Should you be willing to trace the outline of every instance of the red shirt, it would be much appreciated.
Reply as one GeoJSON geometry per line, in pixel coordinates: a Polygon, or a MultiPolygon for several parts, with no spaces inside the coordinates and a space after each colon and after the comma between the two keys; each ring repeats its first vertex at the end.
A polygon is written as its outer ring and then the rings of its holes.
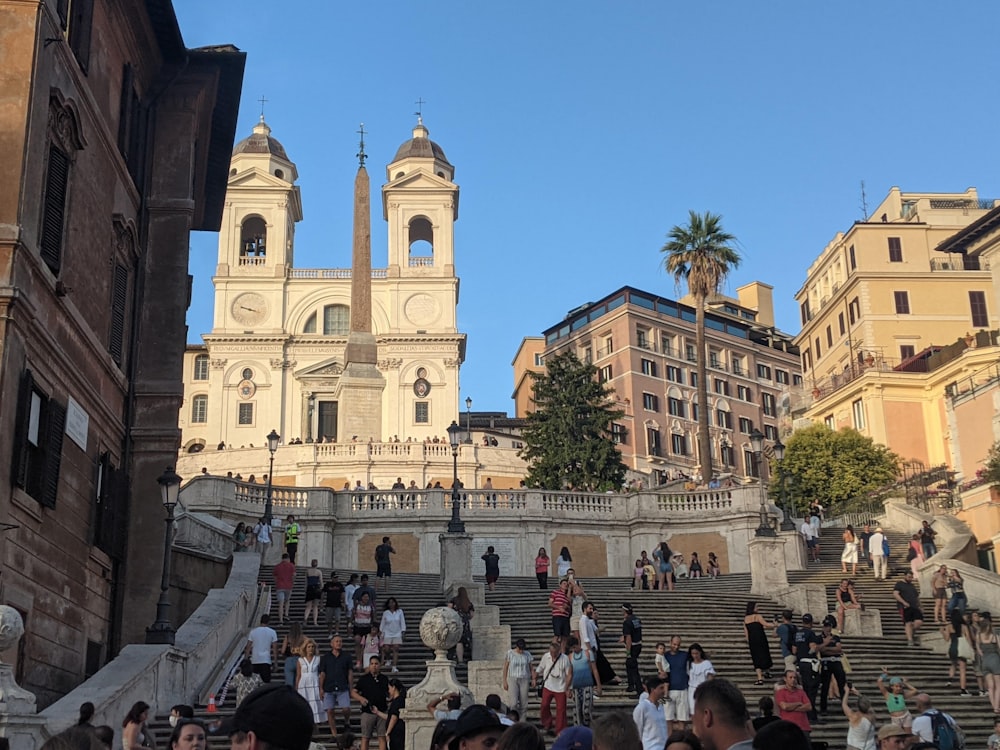
{"type": "Polygon", "coordinates": [[[806,732],[811,732],[811,726],[806,712],[798,711],[788,711],[780,709],[781,703],[800,703],[809,706],[809,700],[808,696],[804,690],[798,687],[794,690],[790,690],[783,686],[776,691],[774,698],[780,718],[791,722],[806,732]]]}
{"type": "Polygon", "coordinates": [[[550,559],[546,557],[536,557],[535,562],[535,573],[544,573],[548,572],[549,567],[550,563],[550,559]]]}
{"type": "Polygon", "coordinates": [[[566,593],[560,588],[555,590],[551,593],[549,602],[552,612],[552,616],[557,617],[568,617],[571,610],[570,601],[566,593]]]}
{"type": "Polygon", "coordinates": [[[288,560],[284,560],[274,567],[273,573],[276,590],[291,590],[294,586],[294,579],[296,571],[295,565],[288,560]]]}

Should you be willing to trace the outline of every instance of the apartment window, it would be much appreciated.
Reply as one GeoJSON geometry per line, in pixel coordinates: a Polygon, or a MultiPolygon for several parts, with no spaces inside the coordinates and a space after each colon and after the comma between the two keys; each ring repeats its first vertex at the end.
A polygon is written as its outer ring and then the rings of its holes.
{"type": "Polygon", "coordinates": [[[131,64],[126,63],[123,67],[122,82],[119,105],[118,150],[125,160],[129,172],[135,185],[141,185],[145,162],[146,114],[135,87],[135,70],[131,64]]]}
{"type": "Polygon", "coordinates": [[[662,450],[659,430],[654,427],[646,427],[647,449],[648,455],[655,456],[662,456],[662,450]]]}
{"type": "Polygon", "coordinates": [[[728,467],[733,466],[734,462],[734,450],[732,446],[727,443],[723,443],[720,450],[722,466],[728,467]]]}
{"type": "Polygon", "coordinates": [[[599,381],[603,383],[611,380],[613,376],[612,367],[611,365],[607,365],[600,368],[599,373],[599,381]]]}
{"type": "Polygon", "coordinates": [[[731,412],[719,409],[720,410],[716,410],[716,425],[721,428],[732,429],[732,417],[731,412]]]}
{"type": "Polygon", "coordinates": [[[764,434],[766,439],[770,441],[776,441],[778,437],[778,432],[776,427],[772,425],[764,425],[764,434]]]}
{"type": "Polygon", "coordinates": [[[826,336],[827,344],[828,348],[832,348],[833,344],[832,326],[828,325],[826,328],[826,336]]]}
{"type": "Polygon", "coordinates": [[[64,21],[69,15],[68,28],[68,37],[69,45],[81,68],[84,73],[88,73],[91,41],[91,35],[94,0],[73,0],[69,8],[69,13],[66,12],[66,0],[64,0],[58,4],[61,6],[60,18],[65,31],[67,25],[64,21]]]}
{"type": "Polygon", "coordinates": [[[744,373],[743,362],[741,357],[733,356],[731,360],[733,374],[741,375],[744,373]]]}
{"type": "Polygon", "coordinates": [[[769,366],[762,364],[757,364],[757,377],[760,379],[771,380],[772,378],[771,368],[769,366]]]}
{"type": "Polygon", "coordinates": [[[829,415],[824,418],[824,422],[825,426],[831,430],[835,430],[835,421],[833,415],[829,415]]]}
{"type": "Polygon", "coordinates": [[[855,246],[851,245],[849,248],[849,263],[851,271],[856,269],[856,261],[855,246]]]}
{"type": "Polygon", "coordinates": [[[744,451],[744,462],[746,469],[746,476],[759,477],[759,470],[758,463],[752,450],[746,449],[744,451]]]}
{"type": "Polygon", "coordinates": [[[795,386],[801,386],[803,383],[803,379],[802,375],[798,374],[792,374],[792,384],[795,386]]]}
{"type": "Polygon", "coordinates": [[[603,354],[608,355],[614,352],[614,344],[612,336],[607,336],[604,340],[605,348],[603,354]]]}
{"type": "Polygon", "coordinates": [[[714,381],[714,389],[715,393],[726,396],[730,395],[729,394],[728,382],[724,380],[716,378],[714,381]]]}
{"type": "Polygon", "coordinates": [[[192,424],[199,424],[207,422],[207,415],[208,395],[197,395],[192,398],[191,420],[192,424]]]}
{"type": "Polygon", "coordinates": [[[636,329],[637,343],[638,348],[648,349],[649,348],[647,335],[647,331],[643,329],[636,329]]]}
{"type": "Polygon", "coordinates": [[[820,338],[817,336],[814,340],[814,345],[815,355],[818,361],[822,356],[822,350],[820,338]]]}
{"type": "Polygon", "coordinates": [[[647,359],[641,359],[641,372],[645,375],[656,377],[657,375],[657,367],[655,362],[647,359]]]}
{"type": "Polygon", "coordinates": [[[699,411],[697,403],[692,403],[691,405],[692,417],[693,421],[697,421],[699,417],[699,411]]]}
{"type": "Polygon", "coordinates": [[[540,353],[534,353],[534,364],[536,367],[540,367],[544,366],[544,355],[540,353]]]}
{"type": "Polygon", "coordinates": [[[775,417],[777,412],[776,407],[776,401],[774,395],[769,393],[762,393],[762,405],[765,416],[775,417]]]}
{"type": "Polygon", "coordinates": [[[970,291],[969,296],[972,321],[972,325],[976,327],[985,328],[989,325],[985,293],[981,291],[970,291]]]}
{"type": "Polygon", "coordinates": [[[742,401],[749,402],[753,402],[752,390],[748,387],[742,385],[738,385],[737,392],[738,398],[742,401]]]}
{"type": "Polygon", "coordinates": [[[910,314],[910,307],[908,297],[908,292],[904,291],[893,291],[895,310],[896,314],[904,315],[905,314],[910,314]]]}
{"type": "Polygon", "coordinates": [[[345,336],[349,334],[350,320],[350,311],[348,307],[344,305],[327,305],[323,311],[323,334],[330,336],[345,336]]]}
{"type": "Polygon", "coordinates": [[[692,344],[686,344],[685,348],[686,356],[687,361],[692,362],[696,362],[697,360],[695,346],[692,344]]]}
{"type": "Polygon", "coordinates": [[[692,371],[689,376],[689,379],[691,387],[698,387],[698,377],[696,372],[692,371]]]}
{"type": "Polygon", "coordinates": [[[686,436],[682,434],[671,434],[671,450],[674,455],[688,455],[688,452],[686,436]]]}
{"type": "Polygon", "coordinates": [[[611,439],[614,444],[621,444],[625,442],[626,438],[626,430],[623,424],[617,423],[611,423],[611,439]]]}
{"type": "Polygon", "coordinates": [[[722,369],[719,357],[719,353],[715,351],[710,351],[710,367],[717,369],[722,369]]]}
{"type": "Polygon", "coordinates": [[[855,429],[862,430],[866,427],[864,407],[861,398],[852,402],[852,410],[855,429]]]}
{"type": "Polygon", "coordinates": [[[900,351],[900,356],[901,360],[905,360],[914,356],[915,354],[915,345],[900,345],[899,349],[900,351]]]}
{"type": "Polygon", "coordinates": [[[682,418],[686,418],[686,406],[684,401],[680,399],[672,397],[668,397],[668,413],[672,416],[682,418]]]}
{"type": "Polygon", "coordinates": [[[846,326],[844,313],[838,313],[838,320],[839,332],[841,336],[845,335],[846,331],[846,326]]]}
{"type": "Polygon", "coordinates": [[[738,421],[740,433],[748,435],[753,432],[753,423],[751,419],[744,417],[740,417],[738,421]]]}
{"type": "Polygon", "coordinates": [[[253,403],[240,403],[238,410],[238,424],[241,426],[248,426],[253,425],[254,407],[253,403]]]}
{"type": "Polygon", "coordinates": [[[850,325],[854,325],[859,318],[860,320],[860,305],[859,298],[855,297],[849,302],[848,315],[850,325]]]}
{"type": "Polygon", "coordinates": [[[655,394],[647,393],[643,393],[643,408],[648,411],[658,411],[658,398],[655,394]]]}
{"type": "Polygon", "coordinates": [[[668,336],[662,336],[662,350],[664,354],[672,356],[674,355],[674,350],[672,337],[668,336]]]}
{"type": "Polygon", "coordinates": [[[193,380],[209,380],[209,356],[206,354],[200,354],[195,357],[194,362],[194,367],[193,380]]]}
{"type": "Polygon", "coordinates": [[[801,355],[802,365],[802,369],[806,371],[810,370],[812,366],[812,357],[810,348],[803,350],[801,355]]]}
{"type": "Polygon", "coordinates": [[[66,408],[51,398],[37,387],[30,371],[25,370],[21,378],[16,413],[14,444],[14,483],[43,506],[54,508],[56,504],[63,440],[66,418],[66,408]]]}
{"type": "Polygon", "coordinates": [[[587,364],[592,364],[593,360],[592,348],[589,346],[584,348],[582,352],[582,360],[587,364]]]}
{"type": "Polygon", "coordinates": [[[789,374],[787,371],[776,369],[774,375],[775,373],[775,380],[777,383],[786,385],[790,382],[789,378],[789,374]]]}
{"type": "Polygon", "coordinates": [[[808,299],[807,299],[801,303],[800,308],[800,312],[801,322],[803,326],[810,321],[812,317],[810,309],[810,304],[808,299]]]}
{"type": "Polygon", "coordinates": [[[415,423],[420,424],[429,424],[429,402],[423,401],[418,401],[413,405],[415,406],[414,419],[415,423]]]}
{"type": "Polygon", "coordinates": [[[889,262],[901,263],[903,259],[902,254],[901,238],[897,237],[889,237],[888,240],[889,262]]]}
{"type": "Polygon", "coordinates": [[[672,382],[683,383],[683,374],[680,367],[672,366],[668,365],[666,368],[666,379],[672,382]]]}
{"type": "Polygon", "coordinates": [[[62,249],[66,218],[66,205],[70,167],[70,159],[66,152],[54,144],[50,144],[45,183],[45,190],[42,205],[42,223],[40,241],[40,250],[42,259],[54,275],[58,276],[61,268],[62,249]]]}

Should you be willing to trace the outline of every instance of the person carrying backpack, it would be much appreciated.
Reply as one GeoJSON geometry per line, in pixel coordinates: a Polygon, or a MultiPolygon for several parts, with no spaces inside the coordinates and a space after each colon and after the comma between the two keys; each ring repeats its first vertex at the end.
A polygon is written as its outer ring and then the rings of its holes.
{"type": "Polygon", "coordinates": [[[797,662],[795,654],[794,639],[797,628],[793,623],[793,613],[791,609],[784,609],[781,614],[779,624],[776,629],[776,634],[778,636],[785,669],[797,669],[797,662]]]}
{"type": "Polygon", "coordinates": [[[964,734],[953,716],[933,708],[930,696],[925,693],[920,693],[915,697],[916,707],[920,714],[913,720],[912,731],[922,742],[934,743],[939,750],[964,750],[966,746],[964,734]]]}

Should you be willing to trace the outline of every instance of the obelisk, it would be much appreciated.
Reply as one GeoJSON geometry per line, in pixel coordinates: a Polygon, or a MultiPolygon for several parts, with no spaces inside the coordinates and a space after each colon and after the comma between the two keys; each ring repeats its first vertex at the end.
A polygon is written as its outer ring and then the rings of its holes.
{"type": "Polygon", "coordinates": [[[355,179],[352,254],[350,325],[345,354],[345,366],[337,389],[338,411],[338,442],[348,442],[355,438],[359,441],[382,441],[382,395],[386,382],[377,367],[377,345],[372,330],[370,183],[364,163],[367,157],[364,151],[364,127],[362,123],[358,171],[355,179]]]}

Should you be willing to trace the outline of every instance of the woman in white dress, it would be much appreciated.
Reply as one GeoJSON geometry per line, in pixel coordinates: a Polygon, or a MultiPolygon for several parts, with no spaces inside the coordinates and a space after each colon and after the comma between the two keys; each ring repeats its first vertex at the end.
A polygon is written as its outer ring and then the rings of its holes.
{"type": "Polygon", "coordinates": [[[715,671],[712,662],[708,660],[707,655],[698,643],[692,643],[688,650],[688,699],[690,711],[690,715],[694,716],[694,694],[697,687],[715,676],[715,671]]]}
{"type": "Polygon", "coordinates": [[[852,526],[848,525],[843,533],[842,538],[844,542],[844,546],[841,557],[842,567],[842,573],[847,574],[847,568],[848,564],[852,565],[852,570],[851,575],[856,576],[858,557],[858,547],[856,535],[852,526]]]}
{"type": "Polygon", "coordinates": [[[380,622],[380,629],[382,637],[382,647],[383,667],[391,667],[391,672],[398,673],[399,653],[406,627],[405,616],[395,597],[388,597],[380,622]]]}
{"type": "Polygon", "coordinates": [[[309,704],[312,710],[315,724],[323,723],[326,717],[323,702],[320,696],[319,674],[320,664],[320,658],[317,654],[317,646],[314,640],[307,638],[302,646],[302,656],[298,659],[296,678],[296,688],[298,692],[309,704]]]}

